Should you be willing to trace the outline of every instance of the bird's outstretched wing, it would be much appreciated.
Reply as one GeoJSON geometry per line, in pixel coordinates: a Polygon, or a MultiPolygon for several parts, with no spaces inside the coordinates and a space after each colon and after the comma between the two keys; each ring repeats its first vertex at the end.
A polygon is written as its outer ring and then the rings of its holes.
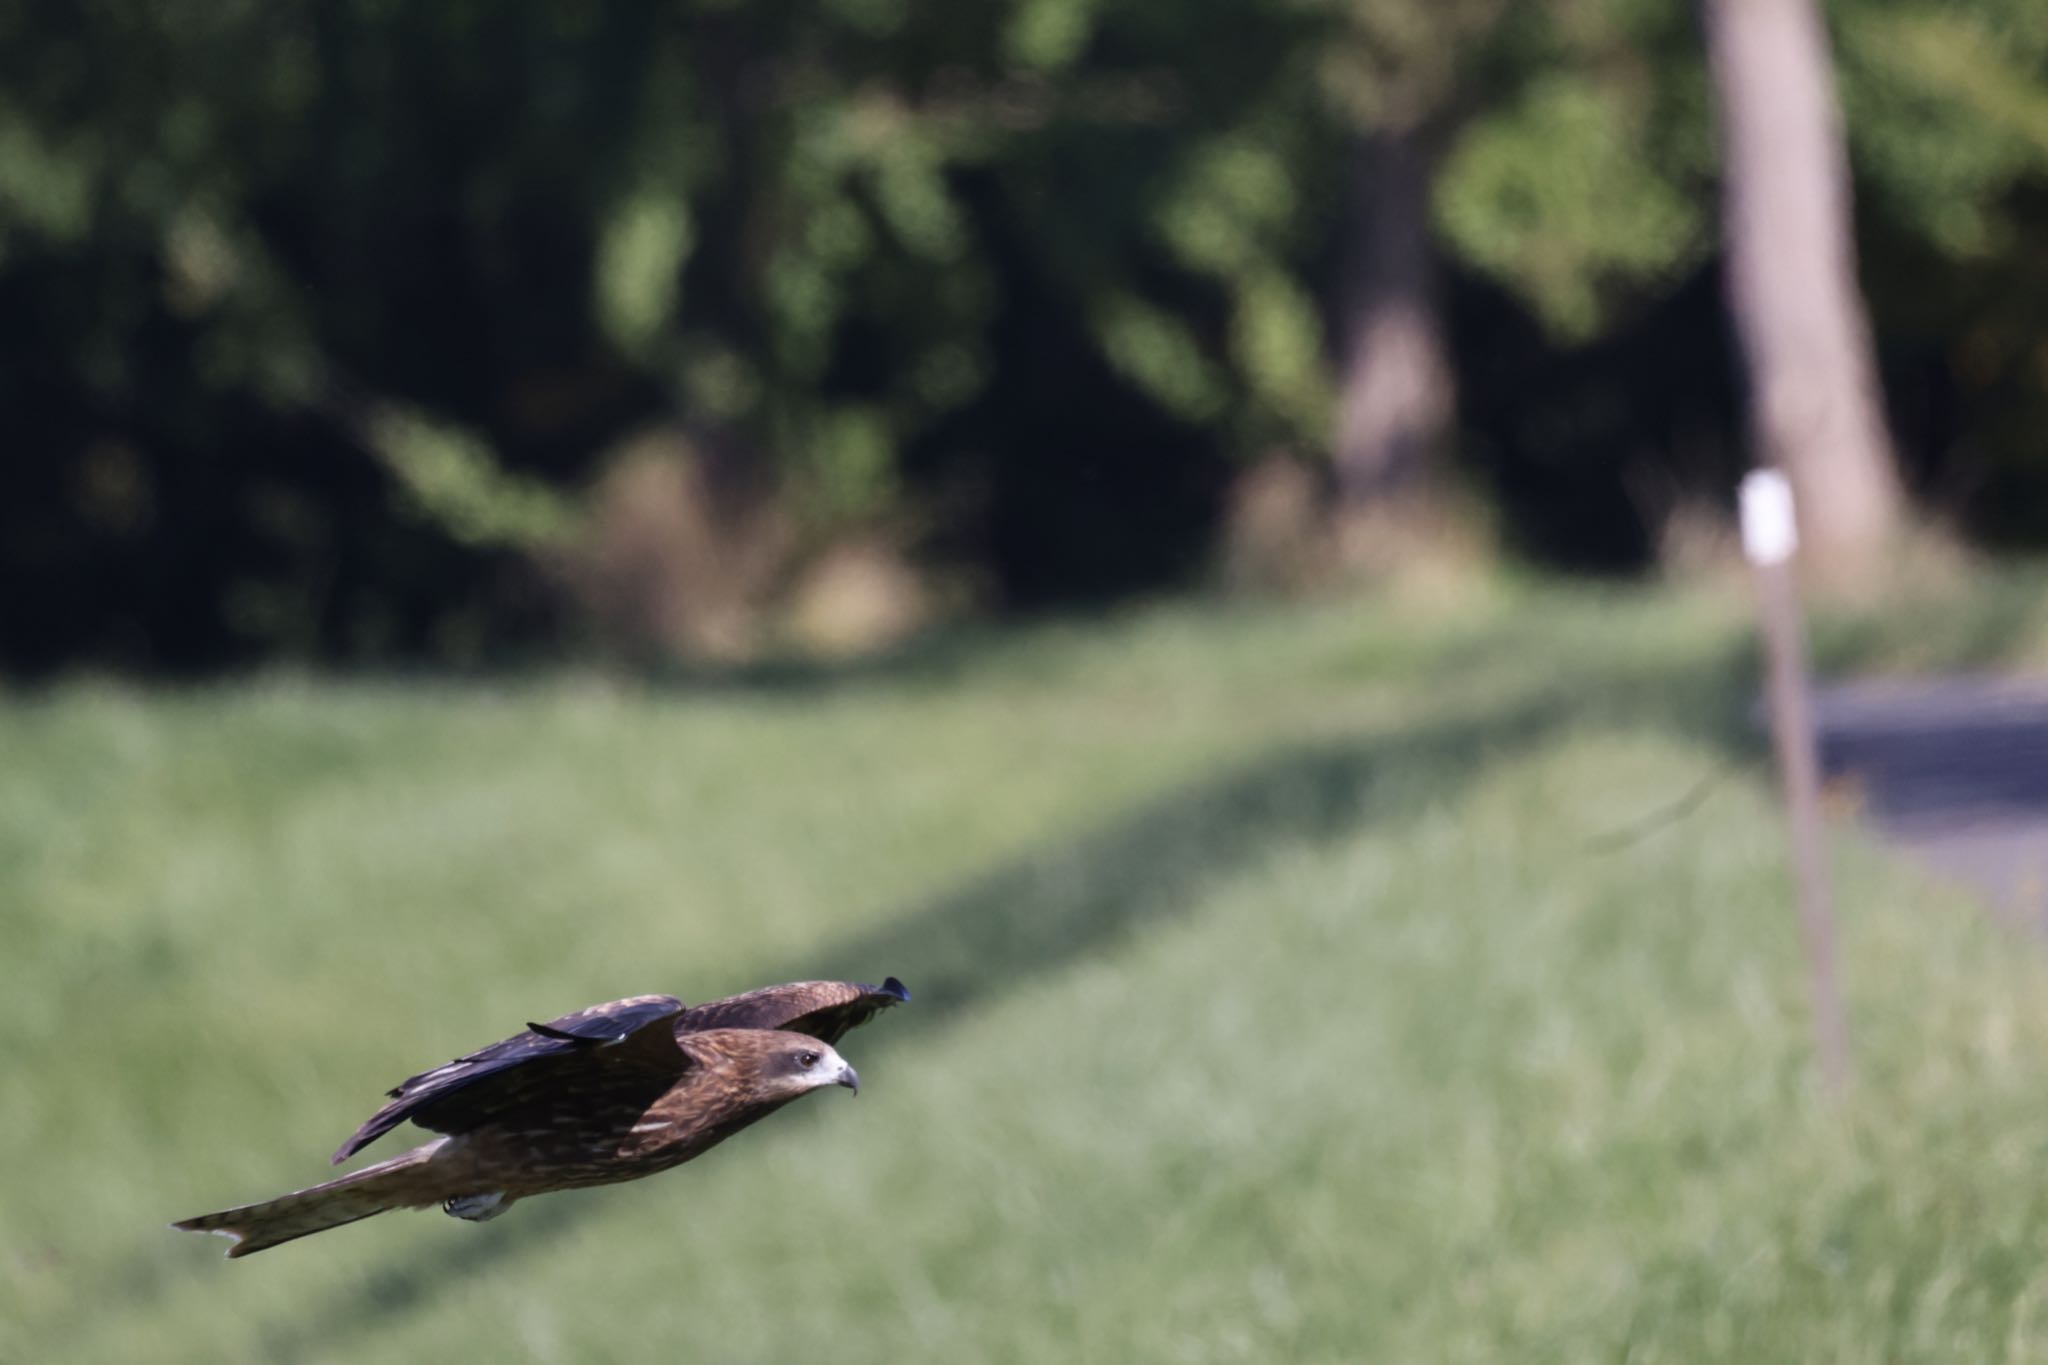
{"type": "Polygon", "coordinates": [[[676,1020],[676,1032],[683,1033],[722,1028],[778,1029],[808,1034],[834,1045],[851,1029],[869,1021],[878,1011],[910,1000],[909,990],[892,975],[880,987],[863,983],[823,981],[798,982],[764,988],[689,1008],[676,1020]]]}
{"type": "Polygon", "coordinates": [[[543,1024],[529,1024],[527,1031],[409,1078],[387,1093],[392,1097],[331,1158],[336,1165],[408,1118],[431,1131],[463,1132],[489,1119],[546,1100],[552,1093],[640,1085],[657,1094],[694,1063],[677,1044],[675,1022],[686,1008],[676,997],[651,994],[593,1006],[543,1024]]]}

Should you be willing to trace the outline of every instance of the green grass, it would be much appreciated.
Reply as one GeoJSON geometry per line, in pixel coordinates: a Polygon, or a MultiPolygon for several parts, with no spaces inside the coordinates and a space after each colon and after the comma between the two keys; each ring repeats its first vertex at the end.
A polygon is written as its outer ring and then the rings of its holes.
{"type": "MultiPolygon", "coordinates": [[[[1839,1110],[1816,1097],[1777,818],[1745,719],[1754,668],[1741,601],[1519,588],[1440,605],[1156,611],[956,642],[856,676],[767,675],[746,686],[644,688],[573,676],[495,686],[274,680],[169,693],[82,683],[0,704],[0,1361],[1167,1361],[1996,1361],[2048,1356],[2048,963],[1851,830],[1837,846],[1860,1079],[1839,1110]],[[811,1099],[695,1165],[642,1184],[534,1201],[488,1227],[396,1214],[231,1265],[167,1220],[309,1183],[389,1082],[536,1017],[640,990],[706,997],[769,980],[828,973],[906,978],[918,1000],[846,1041],[865,1090],[811,1099]],[[1694,813],[1616,848],[1605,841],[1733,758],[1739,766],[1694,813]]],[[[1821,626],[1822,656],[1868,669],[2039,656],[2038,579],[1821,626]]]]}

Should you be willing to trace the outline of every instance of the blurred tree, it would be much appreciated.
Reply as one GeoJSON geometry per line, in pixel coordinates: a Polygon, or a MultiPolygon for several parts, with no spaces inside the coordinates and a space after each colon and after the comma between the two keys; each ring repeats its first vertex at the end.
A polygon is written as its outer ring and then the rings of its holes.
{"type": "MultiPolygon", "coordinates": [[[[2030,111],[2048,95],[2048,9],[2029,0],[1843,0],[1827,10],[1838,35],[1840,86],[1868,293],[1895,418],[1907,424],[1915,480],[1970,524],[2034,544],[2048,531],[2048,467],[2017,434],[2048,416],[2048,378],[2033,363],[2027,323],[2048,301],[2022,243],[2041,208],[2048,163],[2030,111]]],[[[1676,333],[1641,328],[1658,313],[1697,329],[1699,314],[1665,307],[1712,265],[1722,245],[1707,213],[1719,171],[1704,47],[1688,10],[1655,0],[1598,0],[1517,11],[1525,28],[1499,45],[1534,65],[1527,80],[1502,82],[1478,105],[1441,165],[1436,218],[1451,256],[1495,280],[1536,314],[1556,347],[1606,355],[1608,339],[1628,335],[1686,365],[1701,348],[1676,333]]],[[[1694,418],[1662,437],[1652,424],[1633,431],[1633,454],[1606,440],[1585,442],[1585,461],[1625,461],[1617,475],[1647,516],[1682,514],[1689,502],[1725,499],[1728,472],[1694,418]]],[[[1641,393],[1615,383],[1572,420],[1607,428],[1641,393]]],[[[1507,511],[1531,506],[1533,469],[1520,469],[1507,511]]],[[[1491,344],[1478,336],[1459,340],[1461,352],[1491,344]]],[[[1523,445],[1535,430],[1521,422],[1512,434],[1523,445]]],[[[1879,508],[1896,496],[1864,490],[1879,508]]],[[[1531,392],[1539,407],[1555,407],[1553,396],[1531,392]]]]}
{"type": "Polygon", "coordinates": [[[1389,128],[1361,136],[1355,160],[1353,242],[1346,286],[1338,293],[1342,332],[1338,412],[1332,453],[1341,500],[1354,509],[1418,496],[1440,473],[1432,467],[1448,445],[1454,383],[1440,319],[1434,243],[1429,230],[1432,156],[1419,129],[1389,128]]]}
{"type": "Polygon", "coordinates": [[[1331,450],[1340,502],[1350,515],[1374,510],[1402,518],[1398,505],[1428,496],[1449,441],[1454,386],[1440,316],[1436,246],[1430,227],[1436,161],[1469,112],[1469,83],[1499,75],[1491,46],[1505,8],[1498,0],[1350,0],[1332,7],[1333,31],[1324,44],[1322,77],[1341,123],[1350,126],[1346,242],[1336,299],[1337,409],[1331,450]]]}
{"type": "Polygon", "coordinates": [[[1705,29],[1723,129],[1728,294],[1747,361],[1756,456],[1785,469],[1795,488],[1804,537],[1801,561],[1821,576],[1849,582],[1868,577],[1899,532],[1903,509],[1881,405],[1870,334],[1855,276],[1847,165],[1825,30],[1812,0],[1706,0],[1705,29]]]}

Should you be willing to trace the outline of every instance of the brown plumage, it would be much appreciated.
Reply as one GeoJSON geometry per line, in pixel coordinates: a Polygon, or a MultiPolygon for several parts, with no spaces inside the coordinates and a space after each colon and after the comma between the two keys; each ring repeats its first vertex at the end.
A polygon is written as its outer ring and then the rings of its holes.
{"type": "Polygon", "coordinates": [[[382,1163],[276,1199],[181,1221],[174,1227],[234,1237],[228,1256],[238,1257],[396,1208],[441,1205],[454,1216],[482,1222],[499,1215],[520,1197],[641,1178],[685,1162],[806,1093],[835,1083],[858,1090],[858,1075],[834,1050],[843,1034],[910,996],[893,976],[881,986],[835,982],[793,982],[691,1007],[670,996],[638,996],[581,1010],[407,1079],[332,1157],[336,1165],[407,1119],[443,1136],[382,1163]]]}

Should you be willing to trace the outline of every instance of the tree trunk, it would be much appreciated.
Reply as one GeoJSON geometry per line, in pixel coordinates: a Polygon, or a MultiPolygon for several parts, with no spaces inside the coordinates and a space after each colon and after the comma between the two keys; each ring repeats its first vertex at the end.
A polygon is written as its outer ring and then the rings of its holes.
{"type": "Polygon", "coordinates": [[[1706,38],[1722,133],[1727,290],[1748,373],[1752,438],[1757,460],[1781,466],[1794,487],[1806,565],[1819,576],[1841,582],[1875,569],[1903,523],[1902,497],[1886,432],[1867,318],[1855,278],[1847,163],[1826,32],[1814,0],[1702,0],[1706,38]]]}
{"type": "Polygon", "coordinates": [[[1353,212],[1355,247],[1344,296],[1342,373],[1334,462],[1340,501],[1347,513],[1376,508],[1424,495],[1431,480],[1431,466],[1451,413],[1452,386],[1437,315],[1429,221],[1430,163],[1416,133],[1386,130],[1364,137],[1355,166],[1353,212]]]}

